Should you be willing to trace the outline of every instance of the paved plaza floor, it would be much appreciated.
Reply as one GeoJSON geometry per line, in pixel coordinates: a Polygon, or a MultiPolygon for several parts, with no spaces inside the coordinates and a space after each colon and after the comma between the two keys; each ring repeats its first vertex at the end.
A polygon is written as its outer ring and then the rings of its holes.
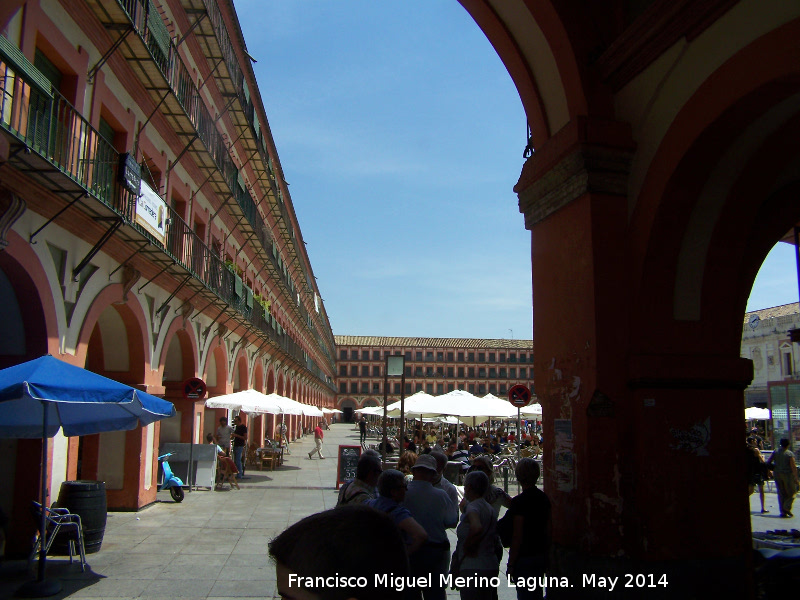
{"type": "MultiPolygon", "coordinates": [[[[308,460],[308,453],[313,446],[313,435],[291,444],[285,464],[274,471],[248,470],[239,490],[191,491],[181,504],[174,503],[167,492],[159,492],[157,503],[139,512],[110,512],[101,551],[87,557],[89,566],[86,573],[81,573],[77,560],[72,566],[65,557],[48,558],[47,577],[62,580],[63,592],[50,598],[164,599],[169,598],[221,599],[230,598],[277,598],[274,567],[267,555],[267,543],[289,525],[306,516],[336,506],[336,451],[339,444],[358,444],[358,434],[351,424],[334,424],[326,434],[323,452],[327,458],[308,460]]],[[[775,493],[767,493],[767,509],[772,512],[761,516],[757,493],[751,497],[753,531],[800,527],[800,518],[779,519],[775,493]]],[[[0,568],[0,600],[11,598],[22,583],[33,578],[25,561],[6,561],[0,568]]],[[[515,599],[514,589],[500,584],[499,600],[515,599]]],[[[457,591],[449,591],[448,598],[458,598],[457,591]]]]}

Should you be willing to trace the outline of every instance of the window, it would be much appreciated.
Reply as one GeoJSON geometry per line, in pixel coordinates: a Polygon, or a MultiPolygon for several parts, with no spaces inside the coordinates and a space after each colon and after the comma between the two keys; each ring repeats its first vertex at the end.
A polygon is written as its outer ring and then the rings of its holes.
{"type": "Polygon", "coordinates": [[[467,353],[467,362],[475,362],[475,354],[474,352],[471,352],[467,353]]]}
{"type": "Polygon", "coordinates": [[[465,374],[465,368],[463,367],[458,367],[458,371],[457,371],[459,379],[460,378],[464,378],[465,374]]]}
{"type": "Polygon", "coordinates": [[[527,369],[524,368],[520,368],[519,373],[520,380],[521,379],[526,379],[527,369]]]}
{"type": "Polygon", "coordinates": [[[506,362],[506,354],[504,353],[499,353],[499,358],[498,362],[502,363],[506,362]]]}
{"type": "Polygon", "coordinates": [[[367,350],[363,350],[362,353],[362,360],[369,360],[369,351],[367,350]]]}
{"type": "Polygon", "coordinates": [[[410,377],[412,373],[411,367],[407,365],[404,367],[405,376],[410,377]]]}
{"type": "Polygon", "coordinates": [[[405,362],[407,363],[411,361],[412,359],[412,354],[410,351],[406,351],[405,354],[405,362]]]}
{"type": "Polygon", "coordinates": [[[443,367],[439,367],[436,369],[436,373],[438,377],[444,377],[444,369],[443,367]]]}
{"type": "MultiPolygon", "coordinates": [[[[374,352],[373,350],[373,360],[380,360],[380,352],[379,350],[375,350],[374,352]]],[[[388,356],[389,354],[387,351],[386,355],[388,356]]]]}
{"type": "Polygon", "coordinates": [[[469,379],[470,378],[474,378],[475,376],[475,368],[473,367],[468,367],[467,371],[469,379]]]}
{"type": "MultiPolygon", "coordinates": [[[[406,383],[405,386],[405,393],[406,395],[410,395],[412,390],[411,383],[406,383]]],[[[418,388],[421,389],[421,388],[422,387],[418,388]]]]}
{"type": "Polygon", "coordinates": [[[492,363],[496,362],[495,359],[495,353],[491,352],[488,355],[488,362],[492,363]]]}
{"type": "Polygon", "coordinates": [[[500,384],[499,392],[501,396],[506,396],[508,392],[508,389],[506,384],[500,384]]]}
{"type": "Polygon", "coordinates": [[[451,367],[447,367],[447,377],[449,378],[453,378],[454,376],[454,367],[450,366],[451,367]]]}
{"type": "Polygon", "coordinates": [[[478,395],[481,396],[485,395],[486,393],[486,385],[484,384],[479,384],[478,387],[478,395]]]}
{"type": "Polygon", "coordinates": [[[352,394],[356,394],[358,391],[358,384],[355,382],[351,382],[351,392],[352,394]]]}
{"type": "Polygon", "coordinates": [[[447,387],[447,391],[450,392],[454,391],[454,384],[448,384],[447,387]]]}
{"type": "Polygon", "coordinates": [[[433,384],[426,384],[426,393],[433,395],[433,384]]]}
{"type": "Polygon", "coordinates": [[[354,360],[358,360],[359,354],[358,350],[352,350],[351,353],[351,359],[354,360]]]}
{"type": "Polygon", "coordinates": [[[458,355],[458,362],[464,362],[464,358],[465,356],[464,352],[458,352],[457,357],[458,355]]]}
{"type": "Polygon", "coordinates": [[[478,369],[478,377],[481,378],[486,378],[486,369],[482,367],[478,369]]]}
{"type": "Polygon", "coordinates": [[[470,384],[469,383],[468,388],[469,393],[474,394],[475,394],[475,384],[470,384]]]}
{"type": "Polygon", "coordinates": [[[489,378],[491,379],[495,379],[497,376],[496,370],[494,367],[490,367],[492,368],[489,368],[489,378]]]}
{"type": "Polygon", "coordinates": [[[783,373],[784,377],[789,377],[793,374],[792,361],[792,357],[791,352],[782,352],[782,359],[783,373]]]}
{"type": "Polygon", "coordinates": [[[507,372],[505,367],[501,367],[500,369],[499,367],[499,378],[503,379],[507,378],[507,372]]]}
{"type": "Polygon", "coordinates": [[[426,351],[425,360],[428,361],[433,361],[433,353],[432,351],[428,351],[427,353],[426,351]]]}
{"type": "Polygon", "coordinates": [[[423,376],[423,368],[420,366],[416,366],[414,369],[414,376],[419,377],[423,376]]]}
{"type": "Polygon", "coordinates": [[[355,365],[351,365],[350,372],[352,377],[353,376],[358,376],[358,367],[355,365]]]}
{"type": "Polygon", "coordinates": [[[416,385],[415,383],[415,392],[418,392],[423,390],[423,386],[421,383],[417,383],[416,385]]]}
{"type": "Polygon", "coordinates": [[[421,351],[417,351],[416,354],[416,361],[421,362],[422,360],[422,353],[421,351]]]}
{"type": "Polygon", "coordinates": [[[347,369],[346,365],[341,365],[340,368],[340,376],[346,376],[347,374],[347,369]]]}
{"type": "Polygon", "coordinates": [[[340,350],[340,359],[343,360],[347,360],[348,356],[348,351],[344,349],[342,350],[340,350]]]}
{"type": "Polygon", "coordinates": [[[428,377],[432,377],[434,373],[433,367],[427,367],[425,371],[425,376],[428,377]]]}
{"type": "Polygon", "coordinates": [[[478,362],[485,362],[485,353],[481,352],[479,353],[478,354],[478,362]]]}
{"type": "Polygon", "coordinates": [[[444,353],[442,352],[437,352],[436,356],[436,360],[437,362],[441,362],[444,361],[444,353]]]}
{"type": "Polygon", "coordinates": [[[372,373],[374,377],[376,377],[380,376],[381,373],[380,372],[381,367],[379,366],[373,366],[373,371],[372,373]]]}
{"type": "Polygon", "coordinates": [[[361,371],[361,375],[367,377],[365,376],[369,376],[369,366],[365,365],[363,365],[361,371]]]}
{"type": "Polygon", "coordinates": [[[496,395],[497,391],[497,387],[496,384],[490,384],[489,387],[489,393],[496,395]]]}
{"type": "Polygon", "coordinates": [[[509,379],[516,379],[517,375],[517,369],[515,368],[509,368],[509,379]]]}
{"type": "Polygon", "coordinates": [[[454,360],[454,353],[452,352],[448,352],[447,355],[447,361],[449,362],[453,362],[454,360]]]}
{"type": "Polygon", "coordinates": [[[361,392],[364,394],[368,394],[369,392],[369,383],[367,382],[362,382],[361,387],[361,392]]]}
{"type": "Polygon", "coordinates": [[[392,392],[395,394],[400,394],[401,390],[401,383],[397,382],[395,382],[393,388],[394,391],[392,392]]]}
{"type": "Polygon", "coordinates": [[[437,392],[437,395],[442,395],[444,392],[444,384],[440,383],[438,383],[436,387],[437,392]]]}
{"type": "Polygon", "coordinates": [[[341,382],[339,386],[339,392],[342,394],[346,394],[347,389],[347,385],[345,382],[341,382]]]}
{"type": "Polygon", "coordinates": [[[372,388],[373,386],[373,393],[379,393],[380,391],[380,383],[374,382],[372,388]]]}
{"type": "Polygon", "coordinates": [[[516,354],[509,353],[509,362],[511,363],[515,363],[517,362],[517,358],[516,354]]]}

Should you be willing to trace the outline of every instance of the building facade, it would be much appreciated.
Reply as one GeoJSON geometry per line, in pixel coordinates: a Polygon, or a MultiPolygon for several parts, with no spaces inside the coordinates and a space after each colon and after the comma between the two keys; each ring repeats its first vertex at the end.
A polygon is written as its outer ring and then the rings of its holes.
{"type": "Polygon", "coordinates": [[[768,407],[770,384],[800,380],[800,355],[794,347],[789,331],[800,328],[800,303],[793,303],[746,313],[743,326],[741,356],[752,361],[754,374],[752,383],[745,389],[745,406],[768,407]]]}
{"type": "MultiPolygon", "coordinates": [[[[175,418],[137,430],[54,440],[48,464],[49,487],[56,495],[61,481],[80,478],[106,481],[109,508],[137,510],[155,500],[159,442],[198,442],[215,427],[218,413],[204,409],[203,401],[184,400],[181,383],[194,376],[205,380],[210,397],[250,388],[278,393],[319,406],[334,406],[335,343],[305,249],[234,8],[231,0],[16,0],[0,6],[0,306],[5,316],[0,325],[0,368],[47,354],[171,400],[179,413],[175,418]]],[[[8,550],[13,553],[30,540],[28,506],[36,492],[39,475],[40,441],[2,440],[0,470],[14,491],[0,495],[0,504],[13,523],[8,550]]],[[[272,420],[261,416],[248,423],[253,442],[274,433],[272,420]]],[[[302,427],[301,418],[290,419],[290,437],[302,427]]]]}
{"type": "Polygon", "coordinates": [[[800,442],[800,354],[795,347],[791,332],[800,329],[800,302],[746,313],[743,328],[741,356],[752,361],[754,376],[751,385],[745,389],[745,406],[756,406],[771,409],[771,420],[766,432],[774,449],[781,438],[790,439],[795,449],[800,442]]]}
{"type": "Polygon", "coordinates": [[[354,409],[382,405],[385,394],[390,403],[400,398],[402,377],[385,378],[386,356],[404,355],[405,383],[405,397],[420,391],[433,395],[441,395],[456,389],[462,389],[478,396],[490,393],[503,398],[514,384],[524,384],[533,390],[533,342],[529,340],[512,340],[356,336],[336,335],[335,339],[337,347],[337,407],[344,411],[344,420],[351,420],[354,409]]]}

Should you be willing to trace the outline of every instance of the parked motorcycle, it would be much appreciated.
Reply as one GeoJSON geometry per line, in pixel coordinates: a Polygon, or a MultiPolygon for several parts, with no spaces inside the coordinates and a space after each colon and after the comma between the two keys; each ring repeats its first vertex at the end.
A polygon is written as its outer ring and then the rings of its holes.
{"type": "Polygon", "coordinates": [[[182,502],[184,498],[184,492],[182,488],[183,484],[182,480],[173,473],[167,459],[174,453],[168,453],[158,457],[162,467],[163,475],[162,483],[158,487],[158,491],[165,489],[169,489],[170,495],[176,503],[182,502]]]}

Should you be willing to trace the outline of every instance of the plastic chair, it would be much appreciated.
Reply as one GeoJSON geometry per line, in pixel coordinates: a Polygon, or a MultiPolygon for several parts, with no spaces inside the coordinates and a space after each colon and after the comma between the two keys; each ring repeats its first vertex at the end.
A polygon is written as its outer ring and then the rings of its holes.
{"type": "MultiPolygon", "coordinates": [[[[85,572],[86,565],[84,539],[80,515],[71,512],[65,508],[45,508],[46,532],[45,553],[49,552],[54,541],[59,533],[69,536],[68,543],[70,562],[72,564],[75,551],[75,545],[77,544],[81,562],[81,571],[85,572]]],[[[42,532],[38,530],[32,552],[29,558],[29,569],[40,550],[42,537],[42,532]]],[[[39,502],[32,501],[31,511],[37,525],[37,531],[41,526],[41,517],[42,507],[39,502]]]]}

